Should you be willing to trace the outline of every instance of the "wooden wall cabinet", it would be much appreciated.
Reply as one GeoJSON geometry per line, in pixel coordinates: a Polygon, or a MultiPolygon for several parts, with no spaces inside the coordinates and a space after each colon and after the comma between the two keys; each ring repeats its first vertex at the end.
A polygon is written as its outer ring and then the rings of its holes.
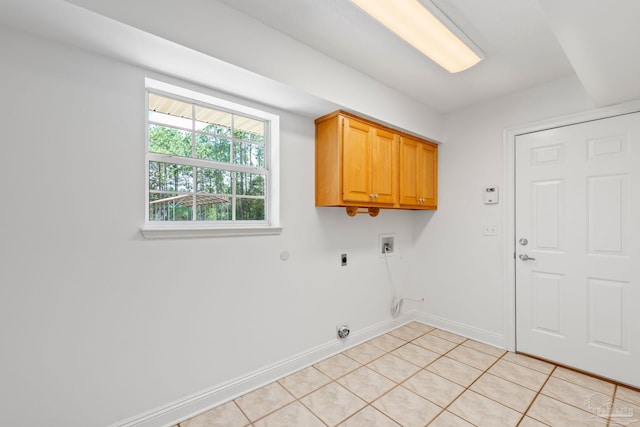
{"type": "Polygon", "coordinates": [[[426,143],[415,138],[403,136],[401,137],[400,154],[400,191],[399,203],[401,208],[416,209],[437,209],[437,147],[430,143],[426,143]]]}
{"type": "Polygon", "coordinates": [[[380,208],[399,209],[437,209],[437,145],[432,143],[342,111],[338,111],[316,119],[316,206],[330,206],[347,207],[347,214],[366,213],[376,216],[380,208]]]}
{"type": "Polygon", "coordinates": [[[342,201],[360,204],[376,204],[393,205],[397,198],[397,154],[398,136],[353,118],[343,116],[342,163],[343,186],[342,201]]]}

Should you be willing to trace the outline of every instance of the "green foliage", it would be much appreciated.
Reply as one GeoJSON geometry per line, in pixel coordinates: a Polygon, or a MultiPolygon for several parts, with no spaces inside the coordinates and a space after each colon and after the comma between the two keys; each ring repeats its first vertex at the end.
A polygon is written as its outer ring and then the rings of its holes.
{"type": "Polygon", "coordinates": [[[236,208],[236,220],[264,220],[265,218],[264,199],[254,199],[238,198],[236,208]]]}
{"type": "Polygon", "coordinates": [[[172,163],[158,162],[149,162],[149,190],[162,191],[188,192],[193,190],[193,174],[192,167],[172,163]]]}
{"type": "Polygon", "coordinates": [[[149,151],[162,154],[168,154],[186,157],[191,157],[191,132],[183,131],[172,128],[155,125],[149,126],[149,151]]]}
{"type": "MultiPolygon", "coordinates": [[[[195,215],[197,220],[218,221],[228,221],[232,219],[231,200],[234,179],[238,195],[257,196],[261,198],[236,198],[236,220],[263,220],[265,213],[264,199],[265,193],[265,175],[236,172],[215,168],[192,167],[173,163],[157,162],[149,162],[149,179],[150,201],[158,200],[193,192],[210,194],[220,196],[219,203],[206,203],[196,206],[195,215]]],[[[203,159],[225,164],[234,163],[248,166],[263,167],[265,159],[264,144],[264,136],[236,130],[231,140],[229,128],[216,125],[208,125],[193,138],[193,133],[165,126],[151,125],[149,129],[149,148],[151,152],[183,157],[203,159]]],[[[192,198],[181,200],[150,204],[150,219],[156,221],[180,221],[191,220],[193,213],[192,198]]]]}

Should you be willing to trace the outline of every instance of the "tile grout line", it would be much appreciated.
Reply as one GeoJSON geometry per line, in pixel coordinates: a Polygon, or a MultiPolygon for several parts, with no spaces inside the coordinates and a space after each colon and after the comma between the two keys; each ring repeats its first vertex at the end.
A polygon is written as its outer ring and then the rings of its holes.
{"type": "MultiPolygon", "coordinates": [[[[328,427],[331,427],[318,416],[312,409],[307,406],[299,399],[296,400],[306,409],[316,418],[323,424],[328,427]]],[[[312,393],[308,393],[306,396],[312,393]]],[[[327,384],[327,385],[332,383],[331,382],[327,384]]],[[[321,388],[325,386],[320,387],[321,388]]],[[[333,382],[336,380],[332,381],[333,382]]]]}
{"type": "MultiPolygon", "coordinates": [[[[450,340],[431,333],[437,329],[436,327],[430,331],[423,334],[408,342],[407,344],[427,335],[431,335],[437,338],[456,344],[456,345],[442,354],[436,353],[440,355],[424,367],[420,367],[419,371],[410,376],[401,383],[398,384],[390,390],[379,397],[379,398],[387,394],[407,381],[417,375],[421,371],[426,370],[427,367],[435,363],[457,348],[463,346],[463,344],[470,340],[465,338],[463,341],[459,342],[452,341],[450,340]]],[[[442,413],[446,412],[447,408],[475,383],[483,374],[502,358],[502,356],[500,356],[484,371],[467,387],[450,402],[444,407],[443,407],[432,401],[421,396],[424,399],[438,406],[441,410],[429,423],[438,418],[442,413]]],[[[435,372],[427,371],[428,372],[462,387],[461,385],[442,376],[435,372]]],[[[464,346],[464,347],[474,351],[477,351],[488,356],[497,357],[488,353],[477,350],[470,347],[464,346]]],[[[479,369],[466,363],[449,358],[472,368],[479,369]]],[[[413,344],[429,351],[434,352],[433,350],[423,347],[418,344],[413,344]]],[[[465,419],[453,413],[451,414],[463,420],[465,419]]]]}
{"type": "MultiPolygon", "coordinates": [[[[614,384],[614,389],[611,402],[612,404],[612,409],[610,410],[613,410],[616,399],[618,388],[618,384],[614,384]]],[[[611,427],[611,421],[612,423],[611,417],[611,413],[610,411],[607,422],[607,427],[611,427]]]]}
{"type": "MultiPolygon", "coordinates": [[[[317,370],[331,380],[327,383],[303,395],[295,399],[316,418],[323,424],[328,427],[330,427],[320,416],[304,403],[301,399],[308,396],[317,391],[334,383],[338,386],[345,388],[347,391],[366,403],[364,407],[339,422],[339,425],[368,406],[368,402],[356,395],[348,389],[337,382],[337,380],[342,378],[357,370],[364,366],[362,363],[350,357],[342,352],[340,352],[333,356],[342,355],[353,361],[359,365],[356,369],[350,370],[335,378],[331,377],[320,369],[314,366],[328,359],[324,359],[310,366],[317,370]]],[[[372,360],[378,360],[376,358],[372,360]]]]}
{"type": "MultiPolygon", "coordinates": [[[[536,360],[553,365],[566,370],[589,377],[595,380],[612,384],[618,386],[629,388],[635,391],[640,392],[640,387],[636,387],[605,377],[586,371],[567,365],[563,365],[563,364],[546,359],[533,355],[526,353],[523,352],[519,353],[513,353],[516,354],[523,355],[536,360]]],[[[570,380],[564,380],[574,384],[581,385],[570,380]]]]}
{"type": "MultiPolygon", "coordinates": [[[[422,337],[431,333],[435,328],[431,330],[426,332],[425,332],[413,339],[409,341],[407,341],[401,338],[395,337],[401,339],[406,342],[404,344],[389,351],[383,350],[378,347],[373,346],[385,352],[384,354],[377,358],[371,360],[368,364],[380,359],[385,356],[390,354],[401,359],[402,360],[415,366],[418,366],[419,370],[415,373],[411,375],[401,382],[399,383],[380,372],[373,371],[385,378],[394,383],[394,386],[385,392],[380,395],[381,396],[376,397],[374,401],[376,401],[389,394],[394,390],[400,387],[406,381],[419,373],[423,368],[408,361],[392,354],[392,352],[422,337]]],[[[394,423],[399,424],[396,420],[384,412],[378,409],[371,404],[374,402],[367,402],[367,406],[369,406],[380,413],[384,416],[392,420],[394,423]]],[[[348,419],[356,415],[360,410],[353,414],[346,419],[348,419]]],[[[419,346],[419,347],[424,349],[424,347],[419,346]]],[[[436,359],[430,363],[433,363],[436,359]]],[[[437,414],[440,415],[440,413],[437,414]]]]}
{"type": "MultiPolygon", "coordinates": [[[[304,369],[312,368],[330,381],[298,397],[286,387],[280,381],[303,370],[301,369],[287,376],[275,380],[270,384],[277,383],[293,400],[261,416],[255,420],[251,420],[247,414],[240,406],[237,401],[242,395],[230,401],[250,423],[245,425],[255,427],[256,424],[275,413],[298,403],[324,426],[329,426],[328,421],[326,422],[315,412],[309,407],[302,402],[302,399],[333,383],[335,386],[340,387],[361,401],[365,405],[337,423],[338,426],[355,417],[365,409],[369,408],[381,415],[395,423],[400,423],[390,415],[374,406],[373,403],[388,395],[400,387],[426,401],[440,409],[433,418],[430,419],[427,425],[431,424],[443,414],[447,411],[450,416],[454,416],[474,426],[475,424],[456,414],[447,410],[465,393],[471,391],[493,402],[518,413],[521,416],[515,426],[521,425],[527,417],[546,425],[548,424],[528,415],[537,400],[542,395],[553,400],[584,412],[589,413],[589,411],[543,393],[543,390],[552,378],[596,392],[592,387],[581,384],[577,381],[577,378],[567,379],[557,376],[559,365],[550,361],[541,360],[541,361],[553,366],[549,373],[544,372],[541,367],[535,368],[525,363],[526,361],[517,362],[518,359],[511,360],[511,354],[517,355],[518,354],[494,347],[503,352],[500,356],[496,356],[495,352],[491,353],[488,348],[485,350],[475,348],[469,344],[476,342],[475,340],[428,325],[424,324],[429,330],[425,331],[421,328],[413,327],[408,323],[343,351],[333,356],[341,355],[354,362],[357,366],[342,373],[334,378],[317,367],[317,365],[331,358],[323,359],[311,365],[304,369]],[[486,375],[491,375],[536,393],[523,412],[510,407],[494,398],[484,395],[486,394],[470,389],[486,375]],[[404,385],[410,380],[422,372],[422,370],[457,385],[463,388],[461,392],[457,394],[443,407],[429,399],[411,390],[404,385]],[[370,402],[345,385],[338,382],[340,380],[362,368],[366,368],[370,370],[391,382],[392,386],[388,390],[372,399],[370,402]],[[545,379],[541,386],[536,390],[524,386],[511,380],[488,371],[501,361],[507,362],[520,367],[546,375],[545,379]],[[472,381],[467,386],[463,386],[455,381],[438,373],[427,370],[427,368],[440,360],[446,356],[450,360],[480,371],[480,374],[472,381]],[[388,371],[385,373],[379,372],[375,369],[369,367],[370,364],[387,356],[392,356],[419,369],[412,374],[398,382],[387,375],[394,371],[388,371]],[[394,352],[408,345],[409,343],[421,349],[437,355],[436,359],[431,360],[424,366],[415,362],[416,359],[409,353],[404,357],[400,354],[395,354],[394,352]],[[469,353],[464,361],[451,357],[450,354],[460,347],[462,347],[469,351],[477,352],[485,356],[495,357],[496,358],[486,369],[481,369],[469,363],[469,361],[475,363],[478,361],[482,362],[482,358],[476,359],[469,353]],[[350,356],[346,352],[364,344],[371,346],[382,353],[363,363],[350,356]],[[431,348],[425,347],[414,342],[428,335],[455,345],[441,354],[431,348]],[[394,340],[381,341],[382,344],[391,349],[389,351],[370,342],[386,335],[397,340],[394,344],[394,340]],[[408,334],[400,333],[403,337],[391,333],[401,328],[409,328],[412,330],[408,334]],[[438,335],[438,331],[442,331],[444,335],[451,334],[451,338],[446,338],[438,335]],[[463,338],[461,341],[449,339],[455,337],[463,338]],[[420,333],[413,338],[407,338],[415,333],[420,333]],[[399,342],[402,343],[396,347],[392,347],[399,342]]],[[[619,384],[617,383],[594,377],[599,380],[613,385],[614,387],[611,396],[611,402],[614,403],[618,395],[619,388],[619,384]]],[[[603,426],[608,427],[613,427],[614,424],[611,418],[611,413],[610,411],[603,426]]],[[[540,360],[540,359],[523,354],[522,356],[531,358],[535,360],[540,360]]],[[[582,372],[569,368],[568,369],[584,375],[582,372]]],[[[425,352],[421,356],[428,359],[425,352]]],[[[182,423],[178,423],[175,427],[181,427],[182,423]]],[[[464,360],[463,354],[460,358],[464,360]]],[[[478,365],[483,366],[479,362],[478,365]]],[[[481,344],[485,343],[477,342],[481,344]]]]}
{"type": "MultiPolygon", "coordinates": [[[[486,373],[488,373],[488,370],[492,367],[500,360],[501,360],[504,355],[503,353],[503,355],[499,357],[488,367],[473,381],[461,392],[446,405],[443,409],[439,415],[445,412],[447,412],[448,408],[461,396],[467,391],[471,389],[469,388],[474,384],[486,373]]],[[[458,344],[458,345],[441,356],[444,357],[456,348],[462,346],[464,342],[468,341],[470,339],[465,339],[464,341],[458,344]]],[[[464,418],[463,418],[452,412],[451,413],[451,414],[457,417],[462,419],[467,422],[474,425],[475,426],[472,422],[464,418]]],[[[452,381],[449,379],[441,376],[441,378],[444,378],[445,380],[452,381]]],[[[472,367],[474,367],[463,362],[459,362],[464,364],[472,367]]],[[[489,354],[484,352],[483,352],[483,354],[489,354]]],[[[433,374],[440,376],[436,373],[433,374]]],[[[456,384],[458,383],[453,382],[456,384]]],[[[451,359],[454,360],[456,359],[451,359]]],[[[492,400],[494,399],[489,399],[492,400]]]]}
{"type": "MultiPolygon", "coordinates": [[[[529,404],[525,411],[524,410],[523,416],[518,424],[519,425],[524,419],[527,415],[529,411],[540,394],[545,386],[552,377],[553,374],[557,368],[557,365],[554,365],[553,369],[551,371],[544,382],[536,393],[536,394],[529,404]]],[[[544,422],[533,417],[529,417],[539,422],[546,425],[544,422]]]]}
{"type": "MultiPolygon", "coordinates": [[[[550,375],[549,380],[553,377],[555,379],[576,386],[580,387],[592,392],[603,395],[605,394],[600,391],[585,385],[557,376],[551,375],[559,368],[566,368],[556,364],[554,369],[550,375]]],[[[572,403],[566,402],[558,398],[543,393],[543,388],[541,388],[539,393],[548,398],[583,412],[589,413],[591,412],[581,407],[577,406],[572,403]]],[[[579,371],[572,370],[572,371],[610,384],[614,387],[613,392],[611,395],[611,403],[614,403],[618,387],[618,384],[613,382],[604,380],[587,375],[579,371]]],[[[606,420],[606,427],[611,424],[610,413],[606,420]]],[[[600,416],[596,415],[598,418],[602,418],[600,416]]]]}
{"type": "Polygon", "coordinates": [[[249,417],[243,410],[238,403],[234,400],[231,401],[245,417],[249,422],[249,424],[247,425],[253,426],[254,424],[252,420],[249,417]]]}
{"type": "MultiPolygon", "coordinates": [[[[434,402],[421,396],[419,396],[443,409],[428,423],[430,424],[447,410],[451,405],[454,402],[472,386],[477,381],[492,367],[508,353],[507,350],[499,357],[483,351],[462,345],[471,339],[465,338],[463,341],[459,342],[452,341],[448,339],[431,333],[432,332],[439,329],[435,328],[407,343],[410,343],[426,335],[431,335],[437,338],[456,344],[456,345],[442,354],[438,353],[439,356],[424,367],[420,367],[420,370],[403,381],[403,383],[415,376],[421,371],[445,357],[456,349],[462,346],[472,351],[476,351],[485,355],[496,357],[496,360],[488,367],[471,383],[460,393],[453,398],[444,408],[434,402]]],[[[451,382],[459,386],[464,387],[448,378],[446,378],[436,372],[428,371],[432,374],[451,382]]],[[[479,370],[478,368],[467,363],[452,358],[448,358],[454,361],[479,370]]],[[[452,412],[452,415],[465,421],[475,426],[476,425],[452,412]]],[[[484,397],[510,409],[512,409],[501,403],[481,394],[484,397]]],[[[434,352],[433,350],[423,347],[418,344],[414,344],[426,350],[434,352]]],[[[400,382],[398,386],[403,385],[400,382]]],[[[392,390],[396,388],[395,386],[392,390]]],[[[390,389],[387,393],[391,391],[390,389]]]]}
{"type": "MultiPolygon", "coordinates": [[[[441,415],[447,411],[448,407],[450,407],[452,403],[456,401],[468,388],[467,386],[462,392],[457,395],[444,407],[442,409],[438,415],[434,419],[434,420],[441,415]]],[[[460,347],[463,343],[467,341],[466,339],[442,355],[437,359],[430,363],[428,366],[434,363],[444,357],[456,348],[460,347]]],[[[437,373],[431,372],[435,375],[439,376],[444,379],[460,386],[460,384],[454,382],[447,378],[443,377],[437,373]]],[[[476,425],[465,419],[456,414],[452,413],[451,414],[477,427],[476,425]]],[[[427,425],[431,424],[431,422],[428,424],[427,425]]]]}
{"type": "MultiPolygon", "coordinates": [[[[459,343],[456,343],[447,339],[432,334],[433,331],[438,330],[435,328],[427,332],[426,332],[410,341],[406,342],[404,345],[411,343],[414,341],[427,335],[431,335],[437,338],[445,340],[452,343],[456,344],[454,347],[442,354],[434,352],[434,351],[421,346],[418,344],[413,344],[421,348],[435,353],[439,355],[438,357],[430,362],[424,367],[419,366],[412,363],[401,358],[400,359],[405,361],[415,366],[418,366],[419,370],[402,381],[403,382],[398,383],[382,374],[383,377],[387,378],[395,383],[396,385],[386,392],[379,396],[376,400],[378,400],[384,396],[387,395],[397,388],[402,387],[410,392],[431,403],[441,409],[428,423],[427,425],[431,424],[434,420],[438,418],[441,414],[445,412],[445,408],[443,408],[438,404],[415,393],[405,387],[401,385],[412,378],[432,364],[436,362],[442,358],[448,353],[454,349],[460,346],[462,343],[467,341],[467,339],[459,343]]],[[[436,373],[432,372],[432,374],[442,377],[436,373]]],[[[387,354],[391,354],[391,352],[387,352],[387,354]]],[[[378,411],[385,415],[382,411],[378,411]]],[[[397,349],[391,350],[393,351],[398,350],[397,349]]],[[[397,423],[395,419],[392,420],[397,423]]]]}
{"type": "MultiPolygon", "coordinates": [[[[429,331],[423,332],[420,335],[409,341],[387,332],[388,334],[405,342],[401,345],[388,351],[370,343],[375,348],[384,352],[383,354],[370,360],[366,364],[362,364],[346,354],[343,354],[362,365],[358,369],[365,367],[392,382],[394,386],[374,399],[374,401],[378,400],[400,387],[402,383],[399,383],[385,375],[370,368],[367,365],[387,355],[392,355],[406,362],[419,367],[419,371],[405,379],[403,382],[414,376],[423,369],[418,365],[416,365],[400,357],[394,355],[392,352],[412,342],[412,341],[428,334],[436,328],[429,331]]],[[[373,402],[368,402],[363,399],[347,388],[345,386],[345,389],[366,403],[366,405],[343,420],[337,425],[339,425],[354,417],[368,407],[370,407],[388,419],[397,424],[398,424],[397,420],[372,405],[373,402]]],[[[332,381],[337,382],[337,380],[346,376],[355,371],[355,369],[332,381]]],[[[367,343],[372,340],[366,341],[364,342],[367,343]]],[[[342,386],[341,384],[337,383],[338,385],[342,386]]],[[[419,329],[411,328],[417,330],[419,329]]]]}
{"type": "MultiPolygon", "coordinates": [[[[286,392],[294,398],[294,401],[288,403],[260,417],[255,420],[251,420],[247,414],[240,407],[237,403],[235,398],[233,401],[236,406],[241,412],[249,421],[249,425],[253,426],[255,422],[257,422],[273,414],[278,411],[283,409],[293,404],[297,401],[311,413],[315,417],[321,422],[326,425],[327,425],[315,412],[301,401],[301,399],[330,384],[333,383],[343,388],[367,404],[363,408],[357,411],[353,414],[339,422],[341,423],[345,421],[361,411],[363,409],[371,404],[360,397],[347,388],[343,386],[336,381],[348,375],[356,370],[366,366],[367,365],[362,363],[346,354],[345,351],[338,353],[331,357],[334,357],[338,355],[342,355],[353,361],[359,365],[357,368],[350,370],[339,376],[335,378],[331,377],[324,372],[320,369],[315,366],[322,361],[316,363],[309,366],[317,370],[331,380],[317,389],[311,391],[303,395],[299,398],[293,395],[286,387],[282,385],[279,381],[285,377],[279,379],[272,382],[271,384],[276,383],[282,387],[286,392]]],[[[373,359],[366,363],[368,364],[383,357],[388,354],[391,354],[391,352],[411,342],[404,339],[396,336],[388,332],[379,336],[387,335],[387,334],[404,342],[405,343],[395,348],[390,351],[385,350],[375,345],[370,343],[371,339],[361,344],[368,343],[377,349],[384,352],[382,355],[373,359]]],[[[427,332],[420,333],[422,334],[414,339],[416,339],[427,334],[436,329],[434,328],[427,332]]],[[[379,373],[377,373],[393,382],[400,385],[393,380],[379,373]]],[[[386,393],[396,388],[395,386],[386,393]]],[[[411,328],[417,331],[419,329],[411,328]]],[[[296,373],[290,374],[292,375],[296,373]]],[[[385,416],[387,415],[383,413],[385,416]]]]}
{"type": "MultiPolygon", "coordinates": [[[[384,416],[390,419],[394,422],[397,422],[383,412],[372,406],[371,403],[365,400],[346,387],[337,382],[338,380],[345,377],[350,374],[363,367],[367,367],[368,364],[380,359],[398,348],[399,348],[411,342],[404,339],[388,333],[379,335],[381,336],[388,334],[398,339],[402,340],[405,343],[389,351],[383,349],[375,345],[370,343],[371,340],[366,341],[357,345],[361,345],[367,343],[377,349],[384,352],[384,353],[379,356],[372,359],[365,364],[364,364],[345,353],[349,350],[338,353],[357,363],[359,365],[356,369],[350,370],[335,378],[331,378],[321,370],[312,365],[310,365],[332,380],[330,382],[296,399],[308,410],[325,425],[328,426],[313,410],[305,405],[300,399],[307,396],[324,387],[332,383],[343,388],[365,403],[363,407],[339,422],[341,424],[359,413],[366,408],[369,407],[379,412],[384,416]]],[[[393,390],[399,385],[395,381],[376,371],[372,371],[391,381],[396,385],[380,396],[376,398],[376,400],[393,390]]],[[[421,337],[427,333],[423,333],[421,337]]]]}
{"type": "MultiPolygon", "coordinates": [[[[384,354],[377,358],[371,360],[368,364],[385,356],[390,354],[410,364],[419,368],[418,371],[400,382],[398,382],[379,372],[374,371],[383,377],[393,382],[395,385],[375,399],[376,401],[389,394],[394,390],[400,387],[407,388],[402,386],[402,384],[419,373],[420,371],[425,370],[426,367],[435,362],[444,356],[444,354],[439,354],[439,357],[430,362],[429,364],[424,367],[422,367],[400,357],[394,355],[392,352],[418,339],[427,335],[430,335],[432,331],[437,330],[437,328],[434,328],[429,331],[425,332],[411,340],[407,341],[404,339],[397,337],[395,338],[401,339],[406,342],[404,344],[389,351],[384,350],[379,348],[380,347],[373,346],[385,352],[384,354]]],[[[375,410],[379,412],[397,424],[398,424],[397,420],[390,417],[390,416],[374,407],[371,402],[370,404],[368,401],[366,406],[371,406],[375,410]]],[[[430,401],[430,400],[416,394],[416,395],[425,400],[435,405],[439,408],[442,408],[434,402],[430,401]]],[[[429,421],[429,424],[439,416],[441,415],[444,410],[441,410],[433,419],[429,421]]],[[[346,419],[340,422],[341,423],[354,416],[362,410],[361,409],[346,419]]],[[[434,352],[419,345],[414,344],[421,348],[430,351],[434,352]]],[[[457,348],[462,343],[456,343],[458,344],[449,351],[453,350],[453,348],[457,348]]],[[[437,338],[444,339],[436,335],[432,335],[437,338]]],[[[413,393],[412,391],[407,389],[407,391],[413,393]]],[[[465,339],[463,342],[467,341],[465,339]]],[[[446,341],[453,342],[448,340],[446,341]]]]}
{"type": "MultiPolygon", "coordinates": [[[[460,346],[469,339],[465,339],[458,343],[431,333],[438,330],[438,328],[433,328],[428,331],[424,332],[410,326],[409,327],[421,333],[421,334],[410,340],[403,339],[388,332],[379,336],[389,335],[402,341],[403,341],[403,344],[390,350],[386,350],[370,343],[371,339],[361,344],[368,343],[377,349],[384,352],[384,353],[379,356],[372,359],[365,364],[364,364],[345,353],[346,350],[335,355],[341,354],[359,365],[357,368],[350,370],[335,378],[332,378],[320,369],[315,366],[323,361],[308,366],[313,368],[331,380],[327,383],[299,397],[294,396],[285,386],[280,383],[281,378],[272,382],[271,384],[276,383],[286,391],[294,400],[253,420],[249,416],[240,406],[237,401],[241,396],[231,401],[236,406],[249,422],[248,426],[254,426],[256,422],[258,422],[271,415],[281,410],[298,402],[316,418],[325,425],[327,425],[313,410],[303,403],[301,399],[332,383],[343,388],[364,402],[365,402],[365,406],[339,422],[342,423],[359,413],[368,406],[379,412],[386,417],[396,422],[396,421],[385,413],[372,406],[371,403],[366,401],[347,388],[338,383],[338,380],[363,367],[367,367],[367,365],[387,355],[391,355],[403,361],[419,368],[418,371],[400,382],[397,382],[393,379],[381,373],[374,370],[373,371],[385,378],[394,383],[395,385],[384,393],[377,397],[375,401],[390,393],[399,387],[401,387],[404,382],[416,375],[427,367],[443,357],[447,354],[460,346]],[[435,337],[452,343],[456,345],[444,353],[442,354],[436,353],[440,355],[424,367],[415,364],[407,360],[392,353],[394,351],[426,335],[431,335],[435,337]]],[[[442,409],[430,422],[432,421],[442,414],[446,410],[442,409]]],[[[433,350],[428,349],[417,344],[413,344],[423,349],[433,352],[433,350]]],[[[425,399],[439,407],[435,402],[431,402],[429,399],[425,399]]],[[[440,376],[439,374],[434,373],[432,374],[440,376]]],[[[484,354],[489,354],[487,353],[481,352],[484,354]]]]}
{"type": "MultiPolygon", "coordinates": [[[[505,359],[503,358],[511,352],[505,351],[501,356],[497,357],[492,354],[483,352],[463,345],[463,344],[471,339],[467,339],[457,346],[453,348],[431,363],[433,363],[461,346],[496,358],[496,360],[489,366],[471,383],[444,408],[443,412],[447,410],[459,397],[467,391],[471,391],[498,404],[521,414],[520,419],[516,425],[520,424],[525,417],[527,412],[546,383],[551,377],[551,375],[558,365],[553,365],[553,369],[548,373],[543,372],[533,368],[505,359]],[[513,384],[518,385],[536,393],[536,394],[524,412],[521,412],[508,406],[503,403],[481,393],[471,390],[471,387],[486,374],[493,375],[503,380],[513,384]],[[542,385],[537,391],[523,386],[505,378],[490,373],[489,370],[501,360],[546,375],[547,377],[542,385]]],[[[451,359],[477,369],[478,368],[465,362],[451,359]]],[[[432,373],[450,381],[450,379],[443,377],[434,372],[432,373]]]]}

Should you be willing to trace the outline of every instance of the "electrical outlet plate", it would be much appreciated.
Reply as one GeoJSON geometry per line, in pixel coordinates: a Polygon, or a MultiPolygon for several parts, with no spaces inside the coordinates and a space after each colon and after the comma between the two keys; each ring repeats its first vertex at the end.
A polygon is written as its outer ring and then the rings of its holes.
{"type": "Polygon", "coordinates": [[[487,236],[497,236],[498,232],[497,229],[497,225],[493,224],[488,224],[484,226],[484,235],[487,236]]]}
{"type": "Polygon", "coordinates": [[[392,256],[395,252],[395,235],[392,233],[385,234],[379,234],[378,252],[380,257],[385,257],[385,246],[390,249],[386,252],[387,256],[392,256]]]}

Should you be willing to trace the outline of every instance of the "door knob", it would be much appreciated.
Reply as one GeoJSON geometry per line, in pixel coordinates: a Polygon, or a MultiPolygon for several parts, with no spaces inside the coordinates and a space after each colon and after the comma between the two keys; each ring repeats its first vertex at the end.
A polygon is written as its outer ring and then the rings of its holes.
{"type": "Polygon", "coordinates": [[[522,261],[535,260],[535,258],[529,257],[526,253],[523,253],[519,254],[519,259],[524,260],[522,261]]]}

